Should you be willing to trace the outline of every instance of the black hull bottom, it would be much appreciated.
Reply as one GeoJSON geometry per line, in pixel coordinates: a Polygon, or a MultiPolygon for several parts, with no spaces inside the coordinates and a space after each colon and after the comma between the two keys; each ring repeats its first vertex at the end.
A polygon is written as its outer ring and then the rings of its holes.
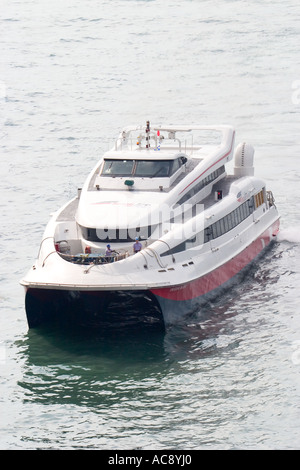
{"type": "Polygon", "coordinates": [[[242,279],[253,265],[253,261],[259,258],[270,248],[274,240],[269,237],[264,247],[259,238],[237,256],[206,276],[185,284],[178,289],[171,288],[155,289],[151,291],[71,291],[29,288],[26,293],[25,305],[29,328],[34,328],[45,323],[57,321],[67,324],[91,327],[100,327],[115,325],[119,327],[148,324],[160,324],[164,327],[182,321],[187,315],[191,315],[205,303],[212,300],[242,279]],[[185,295],[186,289],[191,296],[185,295]]]}
{"type": "Polygon", "coordinates": [[[92,292],[39,289],[27,289],[25,301],[26,315],[29,328],[34,328],[47,323],[57,322],[68,325],[97,328],[114,325],[122,326],[154,323],[164,325],[162,314],[159,306],[155,298],[150,292],[144,291],[138,292],[127,292],[116,291],[112,292],[102,291],[92,292]]]}

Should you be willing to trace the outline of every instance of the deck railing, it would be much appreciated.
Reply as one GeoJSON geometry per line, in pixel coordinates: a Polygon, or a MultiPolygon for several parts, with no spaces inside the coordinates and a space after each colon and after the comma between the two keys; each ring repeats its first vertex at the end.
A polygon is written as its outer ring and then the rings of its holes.
{"type": "Polygon", "coordinates": [[[57,252],[65,261],[71,262],[75,264],[86,265],[92,265],[90,264],[97,265],[106,264],[114,262],[119,261],[128,257],[129,253],[128,252],[122,253],[114,253],[108,256],[94,253],[90,254],[81,254],[81,253],[74,255],[63,253],[57,252]]]}

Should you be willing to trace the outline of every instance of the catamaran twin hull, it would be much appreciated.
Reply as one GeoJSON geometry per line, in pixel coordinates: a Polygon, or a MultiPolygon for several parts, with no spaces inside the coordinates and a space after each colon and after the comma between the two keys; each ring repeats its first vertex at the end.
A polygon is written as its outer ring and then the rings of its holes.
{"type": "Polygon", "coordinates": [[[228,176],[224,168],[233,156],[235,131],[227,126],[197,127],[193,130],[215,131],[221,135],[220,142],[209,147],[195,142],[194,136],[188,146],[177,134],[191,134],[191,127],[156,127],[151,130],[149,123],[144,131],[140,128],[127,128],[121,133],[114,150],[107,153],[96,165],[79,194],[56,213],[47,226],[36,262],[22,282],[26,289],[26,311],[29,327],[34,327],[44,322],[59,318],[86,325],[102,325],[104,321],[158,321],[163,320],[166,325],[180,321],[231,282],[274,241],[279,230],[279,215],[271,192],[266,190],[265,183],[253,175],[253,148],[245,143],[236,148],[234,174],[228,176]],[[136,148],[132,143],[131,133],[138,132],[136,148]],[[141,250],[134,254],[134,243],[140,243],[141,250]],[[201,205],[200,212],[195,209],[201,205]]]}
{"type": "Polygon", "coordinates": [[[128,321],[128,317],[142,322],[164,320],[165,325],[180,321],[188,314],[194,311],[209,299],[217,295],[221,288],[225,288],[229,283],[234,282],[235,277],[242,273],[244,269],[264,251],[275,238],[278,231],[279,223],[275,222],[271,228],[265,232],[235,257],[209,273],[192,281],[170,287],[159,287],[148,289],[144,288],[138,289],[116,285],[114,290],[106,290],[104,285],[98,290],[82,289],[78,286],[65,287],[61,285],[28,287],[26,294],[26,310],[29,327],[34,327],[40,324],[53,319],[61,319],[89,326],[101,326],[104,322],[114,321],[117,314],[120,322],[128,321]],[[125,307],[123,312],[124,318],[120,317],[120,306],[125,307]],[[114,315],[113,309],[119,313],[114,315]],[[143,301],[148,297],[148,303],[143,301]],[[129,305],[126,307],[126,299],[129,305]]]}

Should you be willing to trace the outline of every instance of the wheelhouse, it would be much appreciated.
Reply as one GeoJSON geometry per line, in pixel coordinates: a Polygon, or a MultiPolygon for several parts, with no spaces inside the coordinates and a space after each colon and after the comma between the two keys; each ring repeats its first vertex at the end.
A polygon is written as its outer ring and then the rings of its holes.
{"type": "Polygon", "coordinates": [[[153,159],[149,160],[125,159],[117,159],[105,158],[103,164],[100,174],[100,176],[109,177],[118,177],[122,176],[131,177],[151,178],[160,177],[170,177],[180,169],[187,160],[183,155],[173,160],[165,160],[153,159]]]}

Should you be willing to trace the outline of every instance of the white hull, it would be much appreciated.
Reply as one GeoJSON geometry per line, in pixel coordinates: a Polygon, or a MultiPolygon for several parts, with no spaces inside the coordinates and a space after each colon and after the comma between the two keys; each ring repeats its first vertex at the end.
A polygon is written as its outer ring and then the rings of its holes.
{"type": "MultiPolygon", "coordinates": [[[[112,299],[114,293],[148,297],[157,310],[161,312],[165,325],[178,321],[232,280],[252,262],[275,239],[279,229],[279,216],[271,194],[266,191],[264,183],[253,176],[252,168],[238,168],[234,177],[218,176],[220,172],[214,170],[214,163],[219,168],[221,160],[232,158],[234,132],[228,132],[226,127],[224,148],[218,148],[208,156],[208,164],[201,156],[198,175],[192,172],[178,178],[179,183],[174,185],[176,195],[185,194],[212,170],[215,180],[200,189],[202,197],[197,199],[198,193],[193,194],[188,201],[193,208],[202,203],[201,212],[195,214],[190,209],[189,214],[173,209],[171,218],[162,221],[162,225],[155,224],[154,236],[142,240],[143,250],[136,254],[132,254],[132,243],[127,240],[114,240],[114,248],[120,253],[110,260],[104,254],[106,243],[99,239],[90,240],[103,229],[83,231],[81,226],[89,226],[91,217],[98,216],[104,202],[111,208],[108,220],[116,216],[115,194],[126,208],[130,205],[137,210],[141,228],[144,223],[145,210],[138,211],[141,201],[154,201],[155,210],[151,207],[151,216],[163,203],[173,208],[172,190],[156,192],[150,189],[139,189],[138,203],[134,204],[136,191],[120,191],[112,187],[104,191],[91,191],[92,172],[87,184],[80,195],[54,214],[45,231],[36,263],[21,282],[27,289],[26,309],[29,326],[35,326],[51,316],[60,305],[62,309],[73,300],[73,307],[80,297],[82,301],[82,324],[85,317],[85,308],[92,310],[92,316],[100,319],[107,306],[107,298],[112,299]],[[93,250],[90,255],[80,254],[88,244],[93,250]],[[222,193],[222,198],[214,201],[214,192],[218,188],[222,193]],[[68,248],[64,254],[59,250],[58,243],[68,248]],[[186,219],[180,223],[176,220],[183,214],[186,219]],[[81,218],[85,207],[92,208],[81,218]],[[203,171],[203,161],[207,165],[203,171]]],[[[130,233],[128,222],[137,215],[130,207],[126,217],[117,213],[119,235],[126,225],[126,233],[130,233]]],[[[106,185],[116,185],[116,178],[111,181],[103,179],[106,185]]],[[[145,184],[137,178],[134,183],[145,184]]],[[[154,178],[146,184],[153,185],[154,178]]],[[[164,158],[160,152],[159,157],[164,158]]]]}

